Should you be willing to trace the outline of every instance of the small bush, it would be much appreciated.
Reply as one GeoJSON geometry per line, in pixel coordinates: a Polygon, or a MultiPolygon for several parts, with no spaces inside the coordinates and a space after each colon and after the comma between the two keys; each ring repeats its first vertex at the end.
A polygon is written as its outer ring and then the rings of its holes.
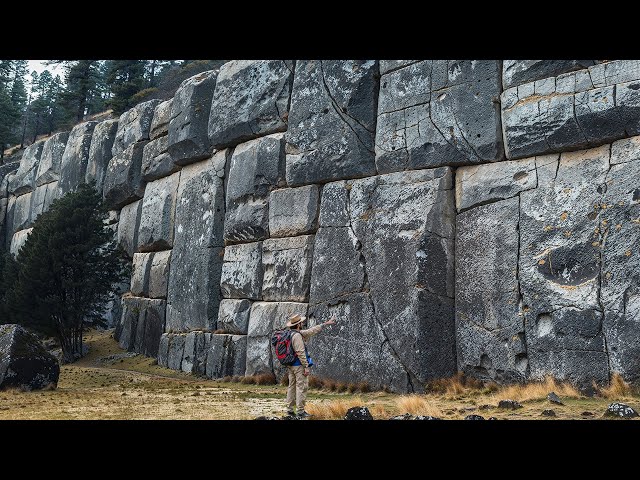
{"type": "Polygon", "coordinates": [[[605,398],[610,399],[617,399],[634,395],[633,394],[633,389],[618,373],[614,373],[611,378],[609,386],[600,388],[597,389],[599,395],[605,398]]]}

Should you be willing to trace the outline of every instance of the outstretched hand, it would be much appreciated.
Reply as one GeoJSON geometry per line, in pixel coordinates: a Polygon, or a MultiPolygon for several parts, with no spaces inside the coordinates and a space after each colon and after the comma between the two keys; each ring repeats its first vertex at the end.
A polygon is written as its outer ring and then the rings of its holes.
{"type": "Polygon", "coordinates": [[[331,325],[336,323],[336,322],[334,318],[332,318],[328,320],[323,323],[323,325],[331,325]]]}

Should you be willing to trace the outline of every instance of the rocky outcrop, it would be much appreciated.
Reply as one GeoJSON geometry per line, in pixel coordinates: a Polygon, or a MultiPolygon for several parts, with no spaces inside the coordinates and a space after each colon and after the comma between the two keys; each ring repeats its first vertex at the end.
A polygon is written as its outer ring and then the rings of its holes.
{"type": "Polygon", "coordinates": [[[30,229],[21,230],[15,233],[12,238],[10,244],[9,250],[11,254],[15,257],[17,257],[20,250],[25,243],[33,228],[28,228],[30,229]]]}
{"type": "Polygon", "coordinates": [[[152,140],[168,135],[169,123],[171,119],[171,113],[173,98],[156,105],[150,127],[149,138],[152,140]]]}
{"type": "Polygon", "coordinates": [[[69,136],[70,132],[62,132],[51,136],[44,142],[36,174],[35,186],[38,187],[51,182],[55,182],[59,180],[61,162],[69,136]]]}
{"type": "Polygon", "coordinates": [[[376,104],[378,88],[378,61],[331,61],[313,60],[296,62],[288,129],[286,136],[287,171],[286,176],[288,185],[293,186],[369,176],[376,173],[374,158],[374,141],[376,125],[376,104]]]}
{"type": "Polygon", "coordinates": [[[131,146],[139,142],[144,142],[150,140],[150,130],[156,106],[162,102],[154,99],[149,101],[143,102],[128,110],[119,117],[118,126],[112,149],[112,154],[114,157],[122,153],[131,146]]]}
{"type": "Polygon", "coordinates": [[[94,130],[98,122],[94,121],[88,121],[75,126],[70,132],[63,155],[60,162],[60,167],[59,188],[62,194],[72,191],[80,184],[85,182],[87,167],[89,159],[91,142],[94,130]]]}
{"type": "Polygon", "coordinates": [[[146,184],[142,205],[137,241],[138,251],[143,252],[161,250],[172,248],[173,244],[177,192],[180,178],[180,172],[146,184]]]}
{"type": "Polygon", "coordinates": [[[34,190],[39,161],[43,148],[44,142],[40,141],[33,144],[26,148],[20,161],[19,167],[15,173],[10,179],[8,187],[9,192],[16,196],[21,196],[34,190]]]}
{"type": "Polygon", "coordinates": [[[91,141],[88,160],[85,177],[85,182],[89,184],[92,180],[96,182],[96,188],[101,192],[103,186],[107,167],[112,156],[112,149],[118,128],[118,120],[107,120],[96,125],[91,141]]]}
{"type": "MultiPolygon", "coordinates": [[[[113,156],[109,162],[104,180],[103,193],[105,202],[110,208],[119,209],[130,203],[143,197],[145,187],[141,175],[142,154],[147,141],[133,143],[133,144],[121,152],[113,156]]],[[[114,142],[114,151],[116,150],[114,142]]]]}
{"type": "Polygon", "coordinates": [[[11,388],[26,390],[32,390],[55,387],[57,386],[60,370],[59,362],[52,354],[48,352],[37,337],[19,325],[13,324],[0,325],[0,390],[11,388]]]}
{"type": "Polygon", "coordinates": [[[137,247],[138,229],[140,220],[142,205],[142,201],[138,200],[123,207],[120,211],[117,234],[117,240],[127,253],[131,259],[137,247]]]}
{"type": "Polygon", "coordinates": [[[217,148],[231,146],[261,136],[286,130],[289,113],[289,105],[294,65],[294,61],[270,60],[236,60],[225,63],[220,69],[212,102],[208,128],[209,136],[213,145],[217,148]]]}

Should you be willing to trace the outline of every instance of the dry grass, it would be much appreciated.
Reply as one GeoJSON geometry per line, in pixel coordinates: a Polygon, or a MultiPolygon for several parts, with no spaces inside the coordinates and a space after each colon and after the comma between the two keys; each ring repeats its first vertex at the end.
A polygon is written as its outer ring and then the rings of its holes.
{"type": "Polygon", "coordinates": [[[311,415],[312,413],[314,419],[324,420],[339,419],[343,419],[347,412],[350,408],[365,405],[365,402],[359,397],[354,397],[349,399],[343,399],[320,403],[321,402],[307,403],[306,409],[311,415]]]}
{"type": "Polygon", "coordinates": [[[465,395],[471,393],[489,393],[498,387],[494,384],[484,384],[483,382],[472,377],[465,376],[461,371],[452,377],[433,380],[426,385],[425,390],[428,393],[434,393],[443,394],[447,396],[454,396],[465,395]]]}
{"type": "Polygon", "coordinates": [[[499,388],[493,397],[497,401],[504,399],[509,399],[519,401],[538,400],[545,399],[550,392],[554,392],[561,397],[579,398],[581,395],[577,389],[568,382],[560,382],[550,376],[546,376],[543,381],[535,382],[531,382],[524,384],[518,384],[510,385],[499,388]]]}
{"type": "Polygon", "coordinates": [[[443,417],[443,412],[435,405],[423,396],[413,394],[409,395],[404,395],[400,396],[395,399],[396,406],[400,414],[409,413],[413,415],[418,415],[439,417],[443,417]]]}
{"type": "Polygon", "coordinates": [[[258,374],[250,376],[245,376],[240,378],[240,383],[243,384],[268,385],[276,385],[277,381],[275,375],[272,373],[265,373],[261,374],[258,374]]]}
{"type": "Polygon", "coordinates": [[[611,378],[609,386],[598,389],[598,394],[603,397],[609,399],[618,399],[627,397],[631,397],[633,394],[633,390],[631,386],[618,374],[614,373],[611,378]]]}

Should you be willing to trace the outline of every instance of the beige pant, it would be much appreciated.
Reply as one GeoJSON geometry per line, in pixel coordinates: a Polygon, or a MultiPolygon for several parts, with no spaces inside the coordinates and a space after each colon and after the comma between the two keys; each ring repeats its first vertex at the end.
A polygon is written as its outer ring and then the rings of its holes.
{"type": "Polygon", "coordinates": [[[295,404],[297,407],[297,414],[303,411],[305,407],[308,384],[308,376],[303,376],[304,368],[301,364],[300,366],[288,366],[288,378],[289,382],[287,392],[287,402],[288,410],[292,411],[295,404]]]}

